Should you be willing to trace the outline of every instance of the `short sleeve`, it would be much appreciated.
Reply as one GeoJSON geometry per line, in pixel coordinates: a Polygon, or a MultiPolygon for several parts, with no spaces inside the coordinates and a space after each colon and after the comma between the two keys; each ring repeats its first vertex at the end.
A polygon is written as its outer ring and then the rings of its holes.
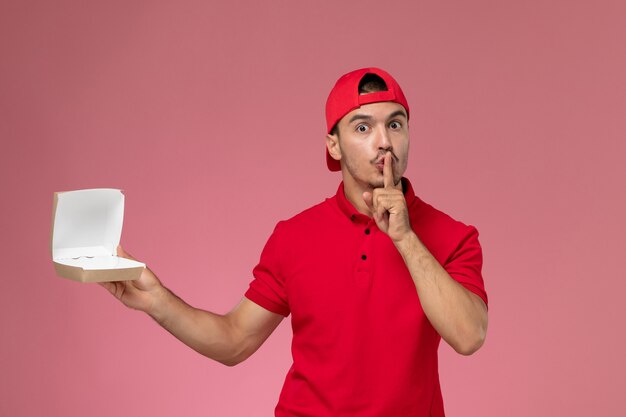
{"type": "Polygon", "coordinates": [[[465,288],[479,296],[488,306],[488,300],[482,275],[482,266],[483,260],[482,249],[478,239],[478,232],[476,228],[472,226],[468,226],[468,230],[445,264],[444,268],[452,278],[459,282],[465,288]]]}
{"type": "Polygon", "coordinates": [[[260,261],[253,270],[253,274],[254,278],[250,284],[249,288],[245,294],[245,297],[271,312],[282,315],[286,317],[290,314],[290,310],[285,287],[285,282],[281,266],[285,251],[281,249],[280,228],[280,223],[278,223],[266,244],[261,254],[260,261]]]}

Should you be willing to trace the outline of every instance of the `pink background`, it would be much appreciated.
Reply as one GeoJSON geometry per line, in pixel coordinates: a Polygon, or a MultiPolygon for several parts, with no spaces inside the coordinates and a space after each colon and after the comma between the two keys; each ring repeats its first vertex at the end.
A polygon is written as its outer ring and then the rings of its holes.
{"type": "Polygon", "coordinates": [[[0,292],[0,416],[270,416],[290,362],[290,329],[287,319],[251,359],[231,369],[193,353],[141,313],[126,310],[99,286],[56,278],[48,253],[53,191],[101,187],[123,188],[128,198],[122,243],[128,251],[149,264],[168,286],[193,305],[224,314],[240,300],[251,278],[251,271],[274,224],[334,193],[340,176],[326,171],[323,160],[324,100],[336,77],[349,70],[368,65],[382,66],[397,77],[411,104],[412,149],[408,173],[420,197],[453,216],[479,228],[485,257],[484,276],[490,299],[490,328],[485,346],[472,357],[459,356],[443,343],[440,349],[442,388],[448,416],[624,416],[624,273],[620,263],[624,258],[626,121],[626,8],[621,1],[405,1],[392,6],[377,2],[276,2],[4,1],[0,6],[0,157],[2,286],[0,292]]]}

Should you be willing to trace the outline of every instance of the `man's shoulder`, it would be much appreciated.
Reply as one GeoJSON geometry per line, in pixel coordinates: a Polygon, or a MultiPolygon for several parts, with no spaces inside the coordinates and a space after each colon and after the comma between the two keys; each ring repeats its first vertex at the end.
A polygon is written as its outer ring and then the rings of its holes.
{"type": "Polygon", "coordinates": [[[329,219],[334,216],[336,211],[335,196],[326,198],[320,202],[303,210],[289,218],[279,221],[276,227],[285,230],[300,230],[302,227],[321,226],[328,223],[329,219]]]}
{"type": "Polygon", "coordinates": [[[460,227],[468,227],[465,223],[455,218],[451,215],[416,196],[415,210],[411,210],[411,214],[419,217],[422,221],[426,220],[430,223],[437,223],[460,227]]]}
{"type": "Polygon", "coordinates": [[[478,231],[475,226],[467,224],[452,217],[452,216],[420,199],[416,198],[416,207],[411,212],[410,216],[413,229],[419,238],[442,265],[446,265],[451,258],[462,248],[468,245],[475,245],[478,238],[478,231]]]}
{"type": "Polygon", "coordinates": [[[428,203],[416,196],[414,207],[410,211],[411,223],[416,231],[429,235],[435,240],[442,240],[450,243],[465,239],[469,234],[478,233],[476,227],[457,219],[440,209],[428,203]]]}

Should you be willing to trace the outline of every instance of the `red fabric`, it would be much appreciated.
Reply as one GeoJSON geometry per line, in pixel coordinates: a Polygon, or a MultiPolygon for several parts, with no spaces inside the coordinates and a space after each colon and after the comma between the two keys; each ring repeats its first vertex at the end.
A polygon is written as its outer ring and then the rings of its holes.
{"type": "MultiPolygon", "coordinates": [[[[372,219],[357,212],[345,197],[341,183],[336,195],[286,221],[279,222],[264,249],[246,297],[270,311],[287,316],[291,313],[293,332],[293,364],[287,375],[276,410],[276,416],[357,416],[361,417],[376,416],[445,416],[439,382],[437,353],[440,337],[423,313],[415,286],[402,258],[387,235],[379,231],[372,219]]],[[[481,274],[482,256],[477,229],[454,220],[416,197],[409,182],[403,178],[412,227],[420,239],[454,279],[488,303],[481,274]]]]}

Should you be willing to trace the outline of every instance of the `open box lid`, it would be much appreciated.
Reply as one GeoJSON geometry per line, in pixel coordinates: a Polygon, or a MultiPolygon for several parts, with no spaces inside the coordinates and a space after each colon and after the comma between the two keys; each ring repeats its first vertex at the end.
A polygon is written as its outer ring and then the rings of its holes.
{"type": "Polygon", "coordinates": [[[62,276],[83,281],[112,281],[126,279],[137,279],[145,264],[125,258],[117,257],[116,252],[121,237],[124,209],[124,194],[118,189],[88,189],[54,193],[54,200],[52,238],[51,247],[53,260],[58,273],[62,276]],[[138,273],[131,274],[135,278],[129,278],[129,273],[116,274],[115,270],[123,270],[136,267],[138,273]],[[71,271],[72,268],[84,271],[91,271],[91,277],[76,277],[81,271],[71,271]],[[96,277],[96,271],[108,271],[96,277]]]}

